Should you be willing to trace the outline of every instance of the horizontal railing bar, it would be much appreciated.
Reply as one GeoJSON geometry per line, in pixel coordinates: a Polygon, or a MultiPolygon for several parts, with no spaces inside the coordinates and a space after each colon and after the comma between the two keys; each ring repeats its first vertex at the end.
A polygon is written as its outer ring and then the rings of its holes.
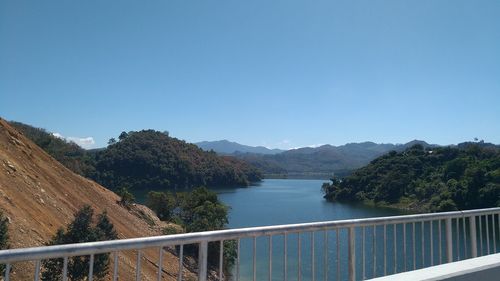
{"type": "Polygon", "coordinates": [[[451,218],[458,218],[481,215],[494,214],[500,213],[500,208],[483,209],[449,212],[382,217],[306,223],[233,229],[170,235],[137,238],[72,244],[16,249],[0,250],[0,264],[4,264],[21,261],[56,258],[72,256],[79,256],[120,251],[169,246],[189,244],[194,244],[202,242],[209,242],[270,235],[281,235],[289,233],[294,233],[310,231],[320,231],[333,229],[391,224],[418,222],[451,218]]]}

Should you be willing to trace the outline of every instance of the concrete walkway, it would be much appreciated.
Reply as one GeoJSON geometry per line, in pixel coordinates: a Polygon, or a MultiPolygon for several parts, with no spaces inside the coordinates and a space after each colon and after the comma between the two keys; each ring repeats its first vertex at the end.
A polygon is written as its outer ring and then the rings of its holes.
{"type": "Polygon", "coordinates": [[[421,269],[387,276],[369,280],[374,281],[417,281],[424,280],[428,281],[432,280],[461,281],[495,281],[500,280],[500,254],[494,254],[465,260],[421,269]]]}

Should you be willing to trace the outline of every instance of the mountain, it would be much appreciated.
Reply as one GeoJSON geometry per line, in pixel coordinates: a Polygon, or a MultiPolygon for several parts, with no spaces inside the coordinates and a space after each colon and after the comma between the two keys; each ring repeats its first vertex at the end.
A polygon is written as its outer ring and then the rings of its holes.
{"type": "Polygon", "coordinates": [[[344,176],[348,174],[353,170],[364,166],[377,157],[386,153],[392,150],[401,151],[410,146],[418,143],[426,147],[435,147],[422,141],[415,140],[406,144],[379,144],[371,142],[351,143],[339,146],[325,145],[315,148],[307,147],[289,150],[275,155],[263,155],[247,153],[245,154],[233,154],[237,157],[244,160],[260,169],[268,176],[306,177],[319,178],[329,178],[334,174],[340,176],[344,176]]]}
{"type": "Polygon", "coordinates": [[[332,179],[332,183],[324,183],[325,198],[331,200],[372,201],[376,203],[392,204],[423,211],[441,211],[460,210],[493,207],[500,207],[500,146],[486,143],[463,143],[456,146],[427,148],[417,144],[399,153],[394,151],[377,158],[367,165],[355,171],[350,175],[341,179],[332,179]]]}
{"type": "MultiPolygon", "coordinates": [[[[116,203],[120,199],[117,195],[100,185],[76,174],[57,161],[34,143],[12,127],[5,121],[0,118],[0,207],[9,222],[8,229],[11,239],[9,245],[13,248],[40,246],[49,241],[59,228],[64,227],[73,220],[75,212],[87,203],[98,213],[106,211],[117,232],[120,239],[147,236],[160,235],[162,228],[166,226],[146,207],[137,205],[129,210],[116,203]]],[[[135,272],[136,254],[132,252],[121,252],[119,256],[119,266],[120,280],[135,280],[135,272]]],[[[158,253],[157,249],[146,249],[144,253],[144,259],[142,263],[142,280],[156,280],[158,253]]],[[[13,280],[28,280],[33,278],[33,264],[20,263],[14,265],[13,280]]],[[[172,265],[178,263],[178,259],[167,251],[164,256],[165,262],[163,268],[168,271],[168,280],[177,280],[176,272],[172,265]]],[[[190,278],[195,278],[195,274],[186,271],[190,278]]]]}
{"type": "Polygon", "coordinates": [[[255,146],[257,147],[244,145],[235,142],[231,142],[227,140],[220,140],[218,141],[206,141],[195,143],[197,146],[206,151],[210,151],[212,150],[220,154],[226,154],[245,153],[266,154],[264,155],[271,154],[277,154],[282,152],[285,150],[275,149],[269,149],[265,147],[261,146],[255,146]]]}
{"type": "Polygon", "coordinates": [[[206,152],[194,145],[169,136],[165,133],[152,130],[123,132],[116,143],[112,143],[104,150],[96,153],[95,172],[91,177],[105,186],[113,189],[123,187],[128,187],[132,189],[180,189],[199,186],[223,186],[248,185],[252,182],[259,181],[261,176],[259,171],[245,162],[229,156],[220,156],[213,152],[206,152]]]}

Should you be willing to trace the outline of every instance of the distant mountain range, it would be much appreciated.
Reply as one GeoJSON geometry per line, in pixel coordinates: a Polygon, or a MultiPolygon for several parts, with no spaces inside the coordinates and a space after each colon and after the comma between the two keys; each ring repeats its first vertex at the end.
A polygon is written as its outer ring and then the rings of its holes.
{"type": "Polygon", "coordinates": [[[335,174],[341,176],[347,175],[353,170],[361,167],[367,164],[372,160],[392,150],[400,151],[417,144],[427,147],[438,146],[429,144],[424,141],[416,140],[403,144],[379,144],[372,142],[350,143],[338,146],[329,145],[325,145],[318,147],[306,147],[284,151],[268,149],[264,147],[255,147],[243,145],[225,140],[224,141],[196,143],[203,149],[214,151],[221,154],[230,154],[247,162],[257,167],[265,174],[269,177],[327,178],[335,174]]]}
{"type": "Polygon", "coordinates": [[[267,155],[272,154],[277,154],[285,151],[286,150],[275,149],[271,149],[261,146],[252,146],[244,145],[226,140],[220,140],[218,141],[206,141],[195,143],[197,146],[206,151],[212,150],[220,154],[225,154],[248,153],[263,154],[267,155]]]}

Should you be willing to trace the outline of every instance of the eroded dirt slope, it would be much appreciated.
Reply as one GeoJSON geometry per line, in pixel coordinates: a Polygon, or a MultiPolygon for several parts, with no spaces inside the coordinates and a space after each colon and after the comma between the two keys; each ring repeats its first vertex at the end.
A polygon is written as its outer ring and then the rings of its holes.
{"type": "MultiPolygon", "coordinates": [[[[120,239],[147,236],[160,235],[162,223],[150,210],[143,206],[137,206],[135,212],[141,210],[152,219],[144,220],[116,203],[120,199],[117,195],[96,183],[73,173],[47,154],[28,139],[14,129],[4,120],[0,118],[0,207],[8,218],[10,222],[9,226],[10,242],[11,248],[39,246],[50,240],[58,228],[64,227],[73,220],[75,212],[85,204],[91,205],[97,213],[107,210],[109,216],[116,229],[120,239]]],[[[157,273],[158,249],[151,249],[146,251],[142,261],[142,280],[155,280],[157,273]]],[[[120,280],[135,280],[136,253],[129,252],[120,254],[119,259],[120,280]]],[[[175,280],[177,276],[177,267],[178,261],[176,257],[167,253],[164,258],[165,280],[175,280]]],[[[23,280],[32,279],[33,270],[26,264],[15,265],[14,272],[12,276],[13,280],[23,280]]],[[[191,279],[193,273],[185,272],[187,278],[191,279]]]]}

